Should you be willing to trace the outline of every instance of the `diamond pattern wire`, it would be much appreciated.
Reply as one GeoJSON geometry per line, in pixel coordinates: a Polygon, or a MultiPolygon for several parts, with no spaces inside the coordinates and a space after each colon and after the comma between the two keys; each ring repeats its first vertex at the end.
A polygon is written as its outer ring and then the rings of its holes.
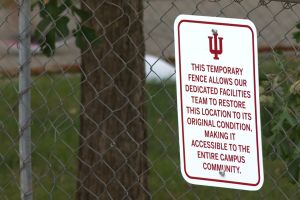
{"type": "MultiPolygon", "coordinates": [[[[87,0],[75,1],[71,1],[32,0],[30,27],[31,33],[31,80],[30,84],[31,100],[31,129],[32,189],[33,199],[78,199],[79,193],[83,191],[88,195],[84,199],[136,199],[131,195],[139,189],[146,199],[273,199],[300,200],[299,168],[300,164],[300,63],[299,50],[300,32],[297,40],[293,37],[300,29],[300,1],[246,0],[140,0],[142,6],[137,10],[138,1],[104,0],[99,1],[87,0]],[[180,14],[184,14],[249,19],[256,25],[258,36],[260,87],[265,183],[261,190],[254,192],[191,185],[185,182],[180,174],[175,80],[173,24],[175,19],[180,14]],[[140,23],[143,31],[142,40],[137,39],[133,27],[140,23]],[[56,12],[60,8],[49,8],[54,1],[65,9],[56,16],[51,12],[56,12]],[[145,64],[145,71],[139,72],[137,68],[132,67],[138,60],[145,64]],[[82,134],[82,121],[86,119],[88,134],[82,134]],[[110,11],[112,18],[106,19],[97,18],[101,12],[106,17],[110,11]],[[112,192],[115,185],[119,186],[121,197],[112,192]],[[102,177],[99,167],[105,169],[109,177],[102,177]],[[137,131],[132,124],[141,123],[142,131],[137,131]],[[99,38],[99,45],[105,46],[105,52],[95,46],[99,38]],[[128,23],[119,33],[115,32],[123,23],[128,23]],[[83,57],[95,61],[87,66],[83,57]],[[88,26],[96,29],[96,35],[89,31],[88,26]],[[111,65],[116,67],[104,67],[112,57],[111,65]],[[91,79],[94,74],[101,74],[101,78],[91,79]],[[48,16],[47,22],[40,24],[44,16],[48,16]],[[51,37],[55,37],[55,43],[49,44],[51,37]],[[80,153],[84,147],[89,154],[80,153]],[[84,88],[89,88],[89,94],[83,92],[84,88]],[[85,45],[81,50],[75,44],[85,45]],[[124,176],[132,181],[123,181],[124,176]],[[131,88],[125,89],[128,84],[132,84],[131,88]],[[115,128],[119,132],[109,132],[115,128]],[[130,46],[129,52],[123,51],[130,46]],[[145,47],[145,55],[141,53],[145,47]],[[140,160],[148,164],[140,164],[140,160]],[[126,147],[134,148],[129,151],[126,147]],[[93,183],[89,185],[91,178],[93,183]]],[[[20,39],[18,32],[18,16],[23,0],[2,0],[0,4],[0,180],[0,199],[20,199],[21,187],[20,178],[18,105],[20,100],[20,92],[18,88],[20,67],[18,58],[20,39]]]]}

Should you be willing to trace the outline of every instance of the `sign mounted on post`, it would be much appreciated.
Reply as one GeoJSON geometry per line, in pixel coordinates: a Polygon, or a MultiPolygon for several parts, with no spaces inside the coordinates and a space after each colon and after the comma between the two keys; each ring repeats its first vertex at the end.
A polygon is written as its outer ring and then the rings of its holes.
{"type": "Polygon", "coordinates": [[[263,184],[263,172],[260,118],[258,72],[256,29],[252,22],[248,20],[184,15],[179,15],[174,24],[177,85],[177,94],[181,171],[184,178],[187,182],[194,184],[238,189],[249,190],[258,190],[263,184]]]}

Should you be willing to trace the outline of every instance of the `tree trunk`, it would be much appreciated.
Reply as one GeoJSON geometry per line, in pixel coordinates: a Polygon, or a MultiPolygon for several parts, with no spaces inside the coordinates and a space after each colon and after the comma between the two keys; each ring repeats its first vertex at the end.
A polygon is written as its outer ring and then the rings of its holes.
{"type": "Polygon", "coordinates": [[[86,51],[82,51],[82,88],[81,127],[77,189],[77,200],[106,199],[149,199],[147,183],[147,173],[148,169],[146,151],[146,131],[144,101],[144,82],[145,78],[144,63],[144,57],[143,16],[143,0],[82,0],[82,8],[93,13],[93,17],[82,24],[95,28],[100,38],[100,46],[88,48],[86,51]]]}

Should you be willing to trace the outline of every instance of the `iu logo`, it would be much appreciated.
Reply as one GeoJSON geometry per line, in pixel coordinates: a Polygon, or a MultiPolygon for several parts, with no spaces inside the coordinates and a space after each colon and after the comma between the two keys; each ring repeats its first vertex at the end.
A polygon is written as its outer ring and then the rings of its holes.
{"type": "Polygon", "coordinates": [[[223,49],[222,47],[222,43],[223,37],[218,37],[218,33],[217,30],[212,29],[214,30],[212,30],[213,34],[213,38],[212,36],[208,36],[209,40],[209,49],[211,54],[214,54],[214,58],[215,60],[219,60],[219,59],[218,55],[222,54],[223,49]],[[212,44],[212,40],[214,39],[214,44],[212,44]]]}

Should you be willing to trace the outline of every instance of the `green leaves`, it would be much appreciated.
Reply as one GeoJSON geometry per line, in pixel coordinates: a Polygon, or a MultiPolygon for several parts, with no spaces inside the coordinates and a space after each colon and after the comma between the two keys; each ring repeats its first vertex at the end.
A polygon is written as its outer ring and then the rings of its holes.
{"type": "Polygon", "coordinates": [[[264,150],[264,154],[273,159],[283,159],[288,165],[288,178],[294,183],[299,180],[300,160],[299,154],[300,134],[300,124],[298,119],[300,118],[300,86],[298,69],[299,63],[298,61],[292,62],[293,61],[284,62],[288,60],[283,53],[283,55],[274,56],[274,62],[268,66],[262,66],[261,70],[264,76],[260,77],[260,90],[261,112],[263,132],[265,139],[264,150]],[[281,62],[277,62],[278,58],[281,62]]]}
{"type": "Polygon", "coordinates": [[[56,21],[56,26],[57,34],[61,37],[67,37],[69,35],[69,31],[68,26],[67,26],[69,22],[69,18],[65,16],[62,17],[56,21]]]}
{"type": "MultiPolygon", "coordinates": [[[[299,179],[300,162],[300,158],[299,156],[295,156],[292,160],[288,166],[288,171],[290,175],[289,178],[292,183],[296,184],[299,179]]],[[[300,153],[296,154],[299,155],[299,154],[300,153]]]]}
{"type": "Polygon", "coordinates": [[[61,4],[56,0],[51,0],[46,4],[40,0],[34,3],[32,7],[38,5],[40,9],[40,14],[41,20],[38,24],[33,36],[34,40],[38,41],[40,45],[42,53],[47,56],[53,56],[56,48],[55,44],[57,41],[73,35],[69,34],[72,33],[76,40],[76,44],[78,48],[82,49],[86,49],[90,46],[100,44],[95,30],[89,27],[78,23],[75,29],[70,30],[68,25],[70,21],[69,16],[66,16],[67,10],[71,10],[73,15],[79,17],[82,23],[91,17],[91,13],[76,7],[71,0],[64,0],[61,4]]]}
{"type": "Polygon", "coordinates": [[[293,38],[297,41],[295,42],[300,43],[300,31],[293,33],[293,38]]]}
{"type": "Polygon", "coordinates": [[[55,48],[56,34],[55,29],[53,29],[49,31],[46,35],[46,37],[44,41],[40,44],[41,48],[41,49],[43,53],[44,54],[49,57],[53,55],[54,53],[55,48]]]}
{"type": "Polygon", "coordinates": [[[40,46],[43,54],[47,56],[51,56],[54,54],[55,50],[55,44],[58,38],[64,38],[68,36],[69,35],[69,31],[68,26],[69,20],[70,19],[65,16],[63,16],[56,20],[57,21],[52,21],[51,18],[47,17],[41,20],[37,26],[37,28],[34,34],[34,38],[40,43],[40,46]]]}
{"type": "Polygon", "coordinates": [[[299,30],[297,32],[293,33],[293,38],[297,41],[295,42],[300,43],[300,21],[296,26],[296,28],[299,30]]]}
{"type": "Polygon", "coordinates": [[[80,9],[77,9],[79,8],[73,6],[72,9],[73,14],[75,14],[79,16],[82,21],[84,21],[88,20],[91,16],[92,15],[88,12],[84,10],[80,9]]]}
{"type": "Polygon", "coordinates": [[[81,26],[77,26],[77,28],[73,33],[76,39],[76,45],[82,49],[83,50],[85,50],[89,48],[87,47],[94,45],[98,45],[99,43],[99,39],[98,39],[96,34],[94,30],[93,29],[83,25],[81,26]]]}

